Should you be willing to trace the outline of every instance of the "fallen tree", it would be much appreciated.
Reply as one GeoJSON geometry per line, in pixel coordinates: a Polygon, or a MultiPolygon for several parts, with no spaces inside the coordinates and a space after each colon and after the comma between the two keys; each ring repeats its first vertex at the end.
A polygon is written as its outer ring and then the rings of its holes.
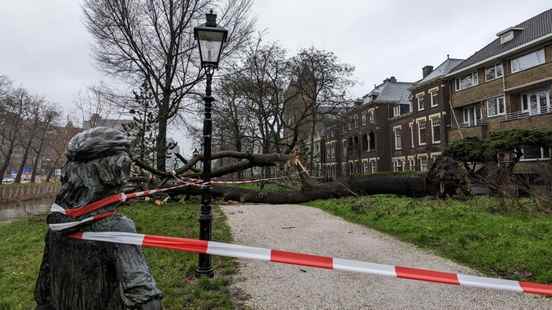
{"type": "MultiPolygon", "coordinates": [[[[426,179],[422,176],[397,176],[379,175],[350,178],[342,181],[320,182],[309,175],[302,164],[298,153],[294,151],[288,154],[273,153],[269,154],[257,154],[229,151],[214,153],[211,159],[228,158],[240,159],[237,163],[215,169],[210,176],[216,178],[255,167],[270,167],[278,165],[285,165],[292,170],[296,170],[301,185],[300,189],[295,191],[267,192],[228,186],[214,186],[211,190],[214,197],[227,201],[234,201],[252,203],[285,204],[289,203],[302,203],[319,199],[327,199],[361,195],[382,194],[393,194],[409,196],[424,196],[430,194],[426,185],[426,179]]],[[[139,161],[134,160],[137,165],[155,175],[164,179],[163,184],[169,179],[176,180],[180,178],[201,178],[202,172],[192,168],[203,159],[203,155],[197,155],[186,161],[185,166],[173,172],[162,172],[139,161]]],[[[198,188],[190,187],[174,191],[170,195],[198,195],[202,191],[198,188]]]]}

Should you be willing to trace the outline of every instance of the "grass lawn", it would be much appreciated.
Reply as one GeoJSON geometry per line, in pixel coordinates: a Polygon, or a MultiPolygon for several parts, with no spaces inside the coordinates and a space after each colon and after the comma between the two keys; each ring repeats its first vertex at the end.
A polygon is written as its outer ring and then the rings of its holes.
{"type": "MultiPolygon", "coordinates": [[[[227,258],[214,257],[213,261],[218,275],[213,279],[192,280],[197,260],[197,255],[158,249],[145,249],[144,252],[157,284],[164,293],[164,309],[224,309],[233,308],[229,290],[230,275],[235,271],[235,261],[227,258]]],[[[34,309],[33,290],[42,256],[44,234],[46,229],[43,217],[35,217],[6,224],[0,224],[0,309],[34,309]]],[[[149,203],[140,203],[123,209],[123,212],[135,221],[138,231],[142,233],[196,238],[198,234],[198,203],[173,203],[159,207],[149,203]]],[[[214,239],[220,241],[230,241],[231,237],[230,230],[220,209],[216,208],[214,214],[214,239]]]]}
{"type": "Polygon", "coordinates": [[[496,199],[484,197],[474,198],[467,201],[449,200],[418,199],[388,195],[378,195],[365,197],[318,201],[309,204],[355,223],[361,224],[395,236],[400,239],[433,251],[439,255],[472,267],[488,275],[519,280],[530,280],[545,283],[552,283],[552,216],[536,212],[532,201],[527,200],[500,202],[496,199]]]}

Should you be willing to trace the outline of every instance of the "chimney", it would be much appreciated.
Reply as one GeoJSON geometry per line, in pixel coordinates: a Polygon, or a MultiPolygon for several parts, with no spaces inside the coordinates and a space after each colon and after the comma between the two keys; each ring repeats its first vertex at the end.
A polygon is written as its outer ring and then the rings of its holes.
{"type": "Polygon", "coordinates": [[[397,81],[397,80],[395,76],[392,76],[384,80],[384,82],[389,82],[396,83],[397,81]]]}
{"type": "Polygon", "coordinates": [[[422,70],[423,70],[423,78],[427,77],[428,75],[432,73],[434,69],[433,66],[427,65],[428,66],[424,66],[422,70]]]}

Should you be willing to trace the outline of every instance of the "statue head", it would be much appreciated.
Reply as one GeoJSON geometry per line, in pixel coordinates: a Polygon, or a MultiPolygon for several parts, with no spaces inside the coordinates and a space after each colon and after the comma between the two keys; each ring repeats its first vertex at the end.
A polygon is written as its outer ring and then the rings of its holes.
{"type": "Polygon", "coordinates": [[[126,135],[119,130],[103,127],[98,127],[79,133],[70,140],[66,152],[67,162],[63,168],[61,178],[62,186],[55,202],[66,208],[79,207],[112,194],[120,193],[127,182],[130,174],[131,159],[128,152],[130,143],[126,135]]]}

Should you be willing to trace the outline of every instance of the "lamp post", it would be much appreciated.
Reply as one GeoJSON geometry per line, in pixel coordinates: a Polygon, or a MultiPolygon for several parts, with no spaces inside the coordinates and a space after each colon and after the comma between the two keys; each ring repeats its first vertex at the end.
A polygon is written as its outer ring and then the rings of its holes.
{"type": "MultiPolygon", "coordinates": [[[[202,180],[209,183],[211,176],[211,140],[212,130],[211,107],[214,100],[211,89],[212,79],[214,71],[218,66],[224,42],[226,41],[228,31],[224,28],[218,27],[216,21],[217,17],[212,10],[206,16],[206,23],[200,26],[194,28],[194,35],[198,43],[201,63],[201,67],[205,70],[206,78],[206,91],[204,99],[205,109],[203,129],[203,153],[204,151],[202,180]]],[[[201,209],[199,218],[200,232],[200,240],[211,240],[212,231],[211,190],[210,184],[202,190],[201,209]]],[[[198,266],[196,272],[197,277],[203,276],[212,277],[214,274],[210,256],[206,254],[199,254],[198,266]]]]}

